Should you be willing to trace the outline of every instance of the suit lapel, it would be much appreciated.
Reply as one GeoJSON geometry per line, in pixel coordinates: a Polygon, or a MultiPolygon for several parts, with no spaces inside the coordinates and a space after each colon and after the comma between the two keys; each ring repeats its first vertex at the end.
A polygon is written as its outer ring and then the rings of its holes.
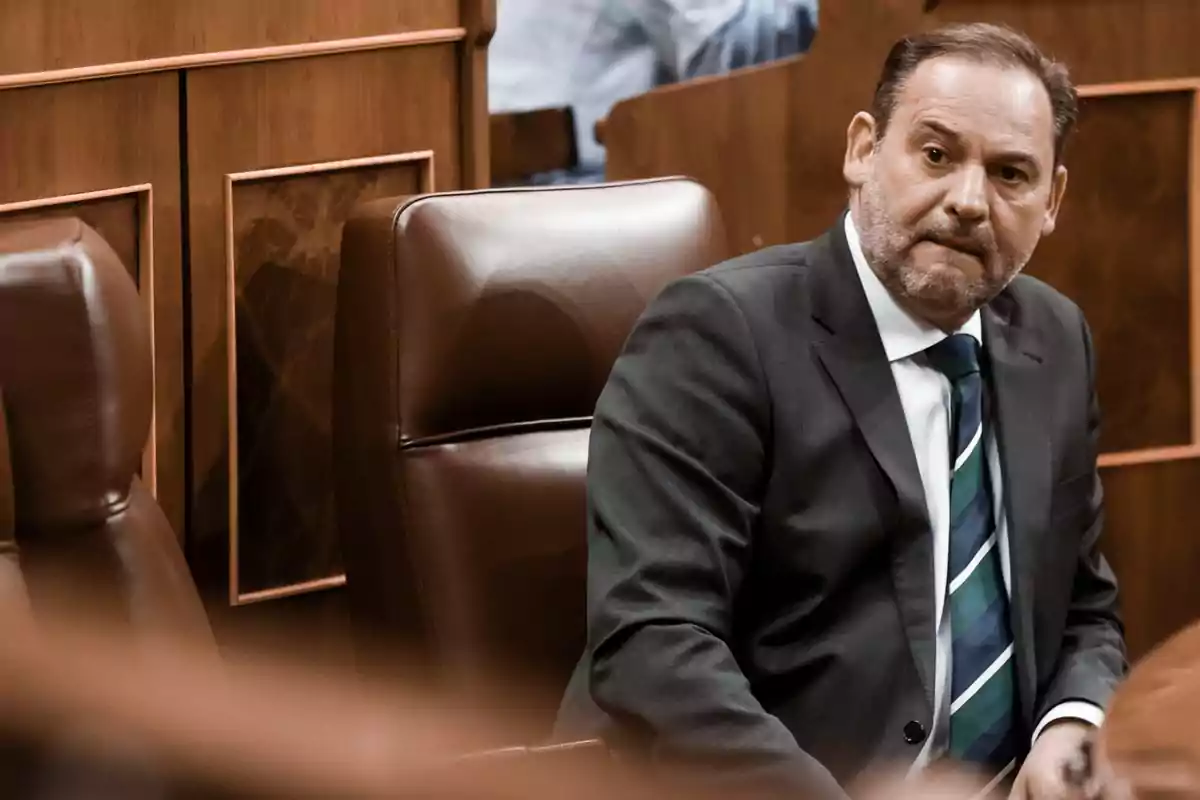
{"type": "Polygon", "coordinates": [[[855,420],[872,455],[896,490],[899,514],[893,537],[892,570],[898,603],[915,664],[932,710],[934,699],[935,652],[934,587],[932,537],[921,479],[894,377],[845,240],[842,220],[818,241],[810,278],[813,317],[823,331],[818,330],[815,350],[855,420]]]}
{"type": "Polygon", "coordinates": [[[1036,560],[1036,537],[1048,523],[1050,492],[1050,445],[1041,416],[1050,405],[1047,395],[1053,385],[1044,376],[1041,353],[1036,337],[1020,325],[1017,305],[1009,290],[995,300],[983,313],[985,347],[990,364],[989,384],[995,410],[993,417],[1002,468],[1012,587],[1011,611],[1021,703],[1026,723],[1032,726],[1036,691],[1036,671],[1033,613],[1036,589],[1032,567],[1036,560]]]}

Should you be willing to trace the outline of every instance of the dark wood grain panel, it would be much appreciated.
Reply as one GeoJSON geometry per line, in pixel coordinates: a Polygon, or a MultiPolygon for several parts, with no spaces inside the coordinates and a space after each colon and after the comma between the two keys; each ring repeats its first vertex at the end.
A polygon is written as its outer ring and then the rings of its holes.
{"type": "MultiPolygon", "coordinates": [[[[456,188],[461,184],[459,58],[456,45],[430,45],[196,70],[187,74],[189,191],[192,252],[193,386],[192,448],[194,516],[192,520],[193,567],[208,590],[227,588],[230,535],[228,373],[224,183],[227,174],[427,150],[433,151],[438,190],[456,188]],[[236,121],[238,135],[231,135],[231,121],[236,121]]],[[[295,201],[308,203],[288,230],[295,234],[327,236],[331,231],[316,223],[317,201],[334,197],[346,179],[332,172],[324,189],[304,189],[295,201]]],[[[279,566],[255,566],[255,585],[282,575],[313,575],[330,568],[333,556],[322,550],[307,565],[291,560],[279,566]]],[[[261,459],[324,458],[323,444],[315,452],[306,452],[303,443],[274,441],[279,452],[261,459]]],[[[272,282],[314,286],[304,271],[287,264],[272,282]]],[[[252,504],[274,502],[274,495],[260,499],[250,494],[242,496],[242,513],[268,518],[272,510],[246,510],[252,504]]],[[[240,226],[253,226],[255,217],[242,206],[240,226]]],[[[288,543],[255,545],[285,554],[288,543]]],[[[332,297],[332,281],[318,284],[321,295],[332,297]]],[[[330,379],[314,366],[314,387],[330,379]]],[[[388,178],[380,188],[407,186],[388,178]]],[[[263,297],[262,303],[280,302],[281,298],[263,297]]],[[[264,238],[261,248],[275,246],[264,238]]],[[[277,312],[286,316],[290,305],[277,312]]]]}
{"type": "Polygon", "coordinates": [[[209,52],[342,39],[453,27],[459,24],[458,0],[400,0],[394,3],[377,0],[191,0],[187,2],[164,2],[160,0],[16,0],[4,3],[0,13],[0,74],[24,73],[209,52]]]}
{"type": "Polygon", "coordinates": [[[1069,65],[1078,83],[1104,83],[1200,76],[1200,49],[1195,46],[1196,33],[1200,30],[1200,4],[1192,0],[941,0],[936,10],[926,18],[925,28],[951,22],[985,21],[1005,23],[1027,32],[1046,50],[1069,65]]]}
{"type": "Polygon", "coordinates": [[[1191,144],[1192,92],[1173,92],[1088,98],[1083,101],[1080,127],[1065,160],[1070,170],[1068,189],[1057,232],[1043,241],[1028,269],[1080,304],[1091,326],[1097,353],[1097,386],[1104,414],[1101,452],[1188,444],[1192,440],[1189,299],[1189,164],[1191,144]]]}
{"type": "MultiPolygon", "coordinates": [[[[155,356],[157,496],[177,534],[184,531],[184,463],[183,338],[179,179],[178,77],[167,73],[93,82],[0,91],[0,207],[149,184],[152,188],[155,356]]],[[[134,233],[144,221],[131,222],[128,200],[114,198],[76,206],[81,216],[98,226],[132,270],[141,257],[134,233]]],[[[33,213],[57,213],[52,208],[33,213]]]]}
{"type": "Polygon", "coordinates": [[[356,205],[376,198],[417,194],[427,185],[433,164],[421,156],[411,160],[356,166],[315,167],[295,174],[240,179],[232,184],[233,277],[236,307],[234,379],[236,383],[235,474],[238,501],[235,515],[238,596],[338,575],[342,572],[335,522],[330,431],[336,286],[342,226],[356,205]]]}
{"type": "Polygon", "coordinates": [[[1119,579],[1129,648],[1134,658],[1146,653],[1150,648],[1200,616],[1200,537],[1195,536],[1200,520],[1194,498],[1200,482],[1200,458],[1115,467],[1101,471],[1108,503],[1104,549],[1119,579]]]}

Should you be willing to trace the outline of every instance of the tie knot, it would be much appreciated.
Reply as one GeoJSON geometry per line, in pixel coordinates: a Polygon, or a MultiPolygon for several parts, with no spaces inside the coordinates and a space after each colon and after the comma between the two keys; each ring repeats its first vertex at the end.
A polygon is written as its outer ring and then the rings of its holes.
{"type": "Polygon", "coordinates": [[[980,371],[978,345],[975,339],[968,334],[958,333],[947,337],[925,351],[932,366],[953,382],[980,371]]]}

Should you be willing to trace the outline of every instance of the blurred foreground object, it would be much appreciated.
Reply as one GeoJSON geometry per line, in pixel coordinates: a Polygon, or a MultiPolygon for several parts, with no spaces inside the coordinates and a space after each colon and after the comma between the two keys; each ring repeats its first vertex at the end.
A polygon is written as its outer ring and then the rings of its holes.
{"type": "Polygon", "coordinates": [[[1105,800],[1182,800],[1200,797],[1200,624],[1194,624],[1168,640],[1138,663],[1114,696],[1092,752],[1094,795],[1105,800]]]}
{"type": "Polygon", "coordinates": [[[550,777],[586,747],[504,750],[463,760],[482,740],[496,740],[498,725],[434,701],[418,688],[370,687],[352,678],[265,659],[208,660],[196,646],[165,634],[140,638],[133,648],[119,629],[97,620],[81,617],[34,620],[6,606],[0,613],[6,635],[0,642],[0,728],[19,743],[69,750],[79,761],[112,771],[163,775],[171,787],[189,787],[186,796],[319,797],[453,797],[462,796],[499,797],[540,797],[536,779],[550,777]],[[521,755],[541,755],[549,765],[539,773],[516,774],[521,755]]]}
{"type": "MultiPolygon", "coordinates": [[[[676,784],[659,774],[652,778],[611,760],[597,744],[477,751],[477,744],[502,738],[509,722],[462,709],[451,697],[436,697],[416,686],[373,684],[272,659],[231,658],[222,663],[197,656],[196,646],[162,634],[141,638],[134,649],[117,630],[89,617],[60,615],[34,623],[22,610],[0,605],[0,717],[0,731],[22,743],[68,742],[85,762],[168,776],[172,786],[188,786],[187,797],[487,798],[533,800],[569,796],[578,800],[704,798],[707,790],[696,775],[676,784]]],[[[966,800],[979,783],[949,772],[904,785],[884,775],[860,796],[868,800],[966,800]]],[[[2,785],[4,797],[28,797],[2,785]]]]}

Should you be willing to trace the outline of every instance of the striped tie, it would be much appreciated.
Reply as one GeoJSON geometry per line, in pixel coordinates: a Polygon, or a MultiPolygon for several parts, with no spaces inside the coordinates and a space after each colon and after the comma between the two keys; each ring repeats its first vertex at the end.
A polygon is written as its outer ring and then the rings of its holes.
{"type": "Polygon", "coordinates": [[[954,334],[926,351],[931,365],[948,377],[952,388],[952,458],[950,534],[947,589],[952,641],[950,740],[949,755],[958,760],[979,765],[1002,776],[1012,771],[1018,754],[1015,726],[1015,674],[1008,602],[997,542],[986,456],[983,386],[976,340],[965,334],[954,334]]]}

